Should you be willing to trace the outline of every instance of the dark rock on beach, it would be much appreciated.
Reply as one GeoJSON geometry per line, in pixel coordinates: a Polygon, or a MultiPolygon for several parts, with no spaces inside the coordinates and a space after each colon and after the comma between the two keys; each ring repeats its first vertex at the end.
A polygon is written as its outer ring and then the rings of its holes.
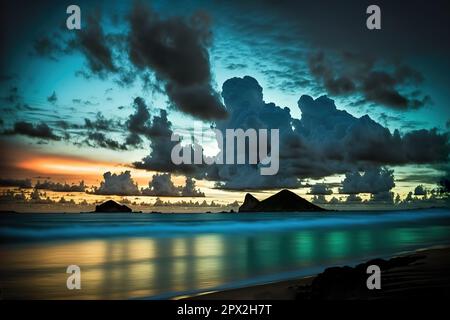
{"type": "Polygon", "coordinates": [[[313,211],[327,211],[327,210],[317,206],[308,201],[307,200],[288,190],[282,190],[276,194],[269,197],[261,201],[260,201],[250,194],[246,194],[244,202],[239,208],[239,212],[290,212],[313,211]]]}
{"type": "Polygon", "coordinates": [[[388,260],[380,259],[374,259],[353,267],[346,266],[328,268],[323,272],[316,276],[310,285],[297,287],[296,299],[305,300],[324,300],[385,299],[416,299],[436,297],[450,297],[450,272],[447,268],[448,264],[448,249],[433,252],[434,256],[437,256],[439,260],[420,253],[392,258],[388,260]],[[368,290],[366,283],[368,276],[367,269],[371,264],[379,267],[381,271],[381,290],[368,290]]]}

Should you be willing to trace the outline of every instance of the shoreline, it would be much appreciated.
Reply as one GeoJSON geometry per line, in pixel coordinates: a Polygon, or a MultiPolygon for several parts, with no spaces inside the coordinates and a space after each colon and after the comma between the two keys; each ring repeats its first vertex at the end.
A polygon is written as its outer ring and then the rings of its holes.
{"type": "MultiPolygon", "coordinates": [[[[46,214],[66,214],[75,215],[80,214],[84,215],[89,214],[122,214],[135,215],[139,214],[152,215],[162,215],[185,214],[200,214],[204,215],[215,214],[236,214],[243,215],[266,214],[281,213],[276,211],[246,212],[240,212],[233,208],[229,210],[214,211],[214,209],[205,211],[196,210],[196,211],[159,211],[154,210],[150,211],[141,211],[143,210],[128,212],[106,212],[84,211],[26,211],[4,210],[0,210],[0,215],[15,215],[46,214]]],[[[408,211],[406,212],[429,210],[450,210],[450,207],[446,206],[432,206],[428,207],[406,208],[388,208],[390,209],[380,208],[338,209],[329,209],[323,212],[305,211],[301,211],[281,212],[285,214],[308,213],[322,213],[329,212],[333,213],[350,212],[371,212],[375,213],[398,212],[408,211]]]]}
{"type": "Polygon", "coordinates": [[[363,299],[387,299],[430,298],[441,298],[450,297],[450,244],[442,246],[436,246],[400,253],[383,258],[367,259],[353,267],[344,266],[340,267],[331,266],[326,268],[320,273],[313,275],[247,286],[239,288],[214,291],[206,291],[198,294],[172,297],[177,300],[299,300],[324,299],[328,300],[363,299]],[[382,286],[380,290],[366,290],[365,283],[369,275],[365,273],[366,267],[371,264],[381,265],[381,280],[382,286]],[[340,288],[335,284],[342,284],[340,288]]]}

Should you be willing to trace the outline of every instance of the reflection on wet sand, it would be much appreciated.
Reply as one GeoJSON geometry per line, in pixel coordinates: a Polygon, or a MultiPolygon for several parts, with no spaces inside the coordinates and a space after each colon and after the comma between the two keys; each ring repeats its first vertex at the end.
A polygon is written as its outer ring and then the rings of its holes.
{"type": "Polygon", "coordinates": [[[2,294],[4,298],[37,298],[41,299],[84,298],[120,299],[137,297],[168,296],[181,292],[204,290],[252,278],[285,272],[306,270],[312,267],[325,266],[351,260],[363,259],[369,256],[388,254],[447,241],[450,227],[432,225],[408,228],[392,227],[339,230],[309,230],[251,235],[239,234],[206,234],[195,236],[186,236],[155,238],[128,238],[97,240],[75,240],[68,242],[27,243],[0,247],[0,255],[2,263],[0,267],[2,294]],[[66,267],[72,263],[81,267],[81,290],[67,290],[66,285],[66,267]]]}

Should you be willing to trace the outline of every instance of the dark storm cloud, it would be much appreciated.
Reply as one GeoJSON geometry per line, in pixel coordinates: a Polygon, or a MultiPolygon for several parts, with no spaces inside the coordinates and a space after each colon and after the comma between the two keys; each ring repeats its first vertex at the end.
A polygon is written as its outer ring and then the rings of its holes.
{"type": "Polygon", "coordinates": [[[439,181],[440,190],[442,193],[446,193],[446,194],[450,193],[450,174],[445,175],[447,176],[442,177],[439,181]]]}
{"type": "Polygon", "coordinates": [[[29,122],[23,121],[19,121],[14,124],[12,129],[5,130],[2,134],[9,135],[16,135],[14,134],[22,135],[34,138],[37,138],[45,140],[53,140],[57,141],[61,140],[61,137],[54,134],[53,129],[46,124],[42,122],[38,124],[34,124],[29,122]]]}
{"type": "Polygon", "coordinates": [[[149,183],[149,187],[142,190],[142,195],[155,196],[180,196],[180,188],[175,186],[172,181],[170,172],[166,174],[157,174],[153,175],[152,179],[149,183]]]}
{"type": "Polygon", "coordinates": [[[152,180],[150,180],[148,188],[142,189],[142,195],[157,196],[194,197],[204,197],[205,194],[196,188],[196,183],[191,177],[187,177],[185,185],[179,187],[175,186],[171,179],[171,173],[161,174],[157,174],[153,175],[152,180]]]}
{"type": "MultiPolygon", "coordinates": [[[[111,118],[107,118],[100,112],[98,112],[93,120],[86,118],[84,120],[84,124],[79,126],[80,125],[70,125],[71,128],[76,129],[81,129],[78,134],[84,137],[83,141],[80,143],[93,147],[99,147],[114,150],[128,150],[128,146],[126,143],[122,143],[106,135],[113,132],[122,135],[125,133],[122,123],[119,121],[111,118]]],[[[79,144],[77,141],[75,144],[79,144]]]]}
{"type": "Polygon", "coordinates": [[[170,137],[172,132],[170,128],[172,124],[167,119],[167,111],[160,109],[160,117],[157,116],[153,118],[153,123],[150,113],[149,108],[142,97],[136,97],[133,102],[133,106],[136,111],[129,116],[125,123],[128,133],[126,145],[138,147],[142,141],[142,136],[150,140],[153,138],[158,139],[162,137],[170,137]]]}
{"type": "MultiPolygon", "coordinates": [[[[245,77],[228,79],[223,85],[222,94],[225,104],[229,113],[229,117],[225,120],[216,122],[216,129],[220,130],[225,137],[225,129],[235,129],[240,128],[244,130],[253,128],[262,129],[280,129],[280,152],[281,153],[291,137],[292,131],[290,110],[287,108],[281,108],[272,103],[265,103],[263,100],[263,92],[262,88],[254,78],[245,75],[245,77]]],[[[270,176],[265,176],[261,175],[258,167],[254,165],[218,165],[211,168],[212,172],[208,172],[208,178],[216,179],[221,182],[216,187],[226,189],[244,190],[249,189],[275,189],[284,187],[293,188],[300,187],[300,182],[291,170],[291,166],[286,166],[280,161],[280,170],[276,175],[270,176]]]]}
{"type": "Polygon", "coordinates": [[[167,110],[160,109],[160,116],[154,116],[147,129],[145,127],[146,136],[150,141],[150,145],[151,153],[140,161],[134,162],[133,166],[139,169],[143,169],[153,171],[187,174],[195,177],[204,176],[204,170],[203,166],[187,165],[175,165],[171,160],[171,150],[179,143],[176,141],[172,141],[171,138],[173,132],[172,127],[172,123],[167,119],[167,110]]]}
{"type": "Polygon", "coordinates": [[[46,180],[42,182],[38,180],[36,184],[34,185],[35,189],[41,189],[53,191],[58,192],[85,192],[86,187],[84,183],[84,181],[79,182],[79,184],[71,184],[55,182],[54,182],[46,180]]]}
{"type": "Polygon", "coordinates": [[[99,105],[98,101],[97,103],[95,103],[89,100],[84,100],[79,98],[76,98],[72,99],[72,101],[75,105],[76,104],[87,106],[97,106],[99,105]]]}
{"type": "Polygon", "coordinates": [[[105,33],[101,24],[102,20],[100,12],[98,10],[93,13],[86,16],[83,21],[83,25],[81,29],[71,33],[66,33],[65,25],[61,31],[53,32],[52,36],[44,36],[36,39],[33,44],[33,53],[41,57],[48,58],[56,61],[62,56],[78,51],[84,56],[87,62],[87,70],[78,70],[75,75],[89,79],[95,76],[103,78],[109,75],[117,75],[116,82],[123,86],[126,83],[130,84],[134,81],[135,77],[131,72],[124,67],[115,64],[127,65],[127,61],[121,60],[117,61],[120,55],[113,55],[115,51],[121,52],[122,51],[126,52],[127,50],[123,45],[125,42],[125,36],[120,34],[109,34],[105,33]]]}
{"type": "Polygon", "coordinates": [[[143,159],[139,162],[134,162],[134,167],[142,169],[169,172],[175,171],[175,167],[172,163],[170,154],[172,149],[177,143],[171,141],[172,130],[171,128],[172,124],[167,117],[167,112],[160,108],[160,116],[154,116],[152,122],[149,127],[153,132],[158,133],[150,141],[151,154],[143,159]]]}
{"type": "Polygon", "coordinates": [[[381,193],[388,192],[395,187],[394,179],[393,170],[389,170],[384,168],[373,168],[367,170],[361,174],[356,171],[347,173],[344,180],[342,182],[342,188],[338,190],[341,193],[349,194],[368,193],[376,194],[381,193]]]}
{"type": "Polygon", "coordinates": [[[105,72],[115,72],[117,69],[113,62],[113,58],[111,48],[111,44],[107,42],[107,39],[100,24],[100,15],[92,15],[87,17],[87,22],[86,26],[77,32],[77,38],[75,44],[84,54],[88,62],[89,67],[92,73],[97,74],[101,74],[105,72]]]}
{"type": "Polygon", "coordinates": [[[101,182],[99,187],[94,189],[94,194],[107,195],[138,196],[142,195],[149,196],[199,197],[205,197],[204,193],[197,188],[195,182],[192,178],[188,177],[187,176],[185,185],[179,187],[175,186],[171,179],[171,173],[154,174],[149,182],[147,188],[143,188],[139,190],[138,186],[131,176],[130,171],[125,171],[118,174],[109,172],[104,173],[103,176],[104,180],[101,182]]]}
{"type": "Polygon", "coordinates": [[[198,189],[196,188],[196,184],[195,179],[194,181],[192,177],[186,177],[185,187],[184,185],[181,189],[181,196],[186,197],[205,197],[205,194],[198,189]]]}
{"type": "Polygon", "coordinates": [[[2,73],[1,75],[0,73],[0,83],[9,82],[14,79],[15,79],[15,76],[10,74],[6,74],[2,73]]]}
{"type": "Polygon", "coordinates": [[[61,38],[58,33],[54,33],[51,37],[47,36],[43,36],[35,40],[33,44],[33,50],[32,54],[42,57],[57,61],[60,56],[69,53],[71,49],[67,45],[61,38]]]}
{"type": "Polygon", "coordinates": [[[227,129],[238,129],[263,128],[280,130],[280,170],[275,176],[261,176],[258,166],[252,165],[193,165],[177,166],[172,164],[170,154],[173,147],[176,143],[170,140],[172,130],[165,111],[161,110],[160,116],[154,117],[150,126],[143,128],[160,131],[160,135],[150,137],[152,153],[140,162],[133,163],[138,168],[166,172],[195,173],[197,177],[209,179],[217,182],[217,188],[238,190],[251,189],[273,189],[285,187],[293,188],[300,187],[302,178],[321,178],[335,174],[349,174],[349,178],[359,176],[359,171],[366,171],[356,189],[343,188],[345,192],[359,190],[376,193],[379,200],[383,197],[380,193],[391,190],[379,186],[380,178],[392,178],[389,172],[378,167],[388,165],[447,163],[450,150],[448,133],[441,133],[436,129],[410,131],[402,135],[397,129],[392,133],[367,115],[357,118],[345,111],[336,109],[334,101],[324,96],[317,99],[305,95],[300,98],[298,104],[302,115],[301,119],[292,118],[289,109],[279,107],[272,103],[263,102],[263,89],[254,78],[247,76],[243,78],[231,78],[224,83],[222,94],[230,116],[225,120],[216,122],[215,128],[223,132],[227,129]],[[361,187],[366,180],[373,184],[371,189],[361,187]]]}
{"type": "MultiPolygon", "coordinates": [[[[369,31],[366,27],[366,8],[373,3],[363,0],[351,0],[343,2],[330,0],[300,1],[243,0],[238,2],[217,4],[218,17],[225,16],[224,21],[235,35],[235,41],[251,46],[251,51],[241,53],[251,65],[251,60],[266,61],[290,70],[303,71],[307,59],[307,51],[314,52],[319,49],[325,52],[328,57],[344,51],[386,64],[377,71],[390,71],[397,61],[408,64],[405,59],[413,56],[428,61],[445,62],[450,52],[450,46],[447,40],[450,36],[450,14],[449,1],[439,0],[428,3],[420,1],[405,4],[401,1],[382,0],[377,2],[382,12],[382,30],[369,31]],[[244,17],[240,12],[246,12],[244,17]]],[[[367,94],[372,101],[380,101],[396,108],[417,108],[429,103],[430,99],[426,93],[418,97],[411,96],[408,91],[401,91],[399,87],[391,87],[376,86],[377,91],[367,83],[367,94]]],[[[344,74],[339,73],[332,77],[328,77],[326,83],[329,95],[353,93],[354,79],[344,74]]],[[[301,81],[295,74],[286,74],[281,78],[266,80],[284,92],[293,92],[292,88],[283,86],[283,80],[291,81],[296,84],[294,91],[306,85],[317,93],[319,89],[313,81],[309,83],[301,81]]],[[[257,70],[263,73],[269,67],[265,63],[260,66],[256,65],[257,70]]],[[[342,62],[332,61],[333,69],[342,62]]],[[[225,64],[238,61],[232,59],[225,64]]],[[[361,87],[357,92],[363,92],[361,87]]],[[[377,80],[373,79],[372,84],[377,80]]]]}
{"type": "Polygon", "coordinates": [[[85,140],[85,144],[92,147],[99,147],[114,150],[127,150],[127,149],[126,145],[122,144],[115,140],[107,137],[104,133],[100,132],[89,132],[85,140]]]}
{"type": "Polygon", "coordinates": [[[124,171],[119,174],[108,172],[104,173],[103,176],[104,179],[101,183],[99,187],[94,190],[94,194],[105,195],[119,195],[126,196],[141,195],[137,185],[132,178],[130,171],[124,171]]]}
{"type": "Polygon", "coordinates": [[[328,158],[338,160],[342,163],[348,162],[385,165],[389,164],[393,165],[415,163],[438,163],[447,161],[450,149],[448,138],[448,133],[439,133],[437,129],[425,130],[417,130],[408,132],[402,137],[397,129],[393,133],[366,115],[360,118],[356,118],[344,111],[336,109],[333,101],[325,97],[321,97],[315,100],[310,97],[302,96],[298,103],[302,113],[302,118],[298,126],[300,135],[311,143],[316,144],[315,149],[328,158]]]}
{"type": "Polygon", "coordinates": [[[423,185],[419,185],[415,187],[414,191],[414,195],[419,195],[423,196],[427,195],[427,191],[424,187],[423,185]]]}
{"type": "Polygon", "coordinates": [[[126,125],[129,132],[126,142],[127,145],[135,146],[139,146],[142,142],[140,135],[145,135],[147,136],[152,134],[150,127],[150,122],[151,118],[150,113],[147,106],[144,101],[141,97],[137,97],[134,101],[135,113],[131,114],[126,122],[126,125]]]}
{"type": "Polygon", "coordinates": [[[417,71],[405,65],[394,65],[394,70],[390,72],[380,70],[374,60],[366,57],[348,53],[343,53],[335,58],[333,62],[327,60],[323,52],[311,54],[308,60],[308,64],[312,75],[317,79],[331,95],[340,95],[361,94],[367,102],[372,102],[386,106],[391,108],[400,110],[420,108],[431,101],[430,97],[421,95],[420,91],[415,90],[414,94],[404,93],[406,86],[416,86],[423,82],[423,76],[417,71]]]}
{"type": "Polygon", "coordinates": [[[67,121],[63,120],[58,120],[54,122],[55,126],[65,131],[69,130],[70,129],[81,129],[83,126],[77,124],[71,123],[67,121]]]}
{"type": "Polygon", "coordinates": [[[298,103],[302,116],[300,120],[291,117],[289,110],[263,101],[262,89],[256,80],[250,77],[228,79],[224,84],[222,94],[230,116],[226,121],[217,122],[217,128],[223,130],[227,128],[269,128],[280,129],[280,170],[275,177],[261,177],[256,167],[246,166],[229,166],[223,165],[216,169],[216,179],[225,183],[221,186],[239,189],[249,188],[252,184],[260,186],[267,185],[282,187],[291,187],[299,182],[295,179],[319,178],[334,174],[341,174],[386,165],[422,164],[427,163],[447,163],[450,150],[448,133],[439,133],[437,129],[409,131],[402,136],[396,129],[393,133],[366,115],[360,118],[356,118],[347,112],[336,108],[334,101],[324,96],[317,99],[303,95],[298,103]]]}
{"type": "Polygon", "coordinates": [[[450,45],[447,40],[450,36],[450,13],[449,2],[445,0],[426,1],[413,1],[406,4],[402,1],[378,0],[376,4],[381,8],[382,24],[381,30],[369,31],[366,27],[366,9],[374,2],[366,0],[349,0],[344,2],[331,0],[301,1],[243,0],[223,7],[223,11],[228,13],[228,17],[236,24],[236,28],[251,28],[250,34],[261,36],[268,34],[273,28],[274,21],[280,23],[289,22],[289,31],[278,37],[278,45],[285,47],[295,41],[301,39],[311,43],[313,47],[322,48],[326,50],[341,50],[344,46],[349,51],[354,51],[370,55],[374,53],[378,56],[385,56],[407,55],[413,52],[417,54],[429,53],[446,56],[450,53],[450,45]],[[258,18],[257,23],[249,23],[247,19],[240,18],[239,12],[249,12],[258,18]]]}
{"type": "Polygon", "coordinates": [[[47,101],[51,103],[51,104],[55,104],[56,103],[58,99],[55,91],[53,91],[53,92],[48,98],[47,96],[47,101]]]}
{"type": "Polygon", "coordinates": [[[19,102],[19,101],[21,97],[19,94],[19,89],[16,87],[11,87],[8,91],[7,95],[2,97],[2,100],[11,104],[19,102]]]}
{"type": "Polygon", "coordinates": [[[332,191],[327,184],[323,183],[318,183],[312,186],[311,186],[309,194],[316,195],[330,195],[333,193],[332,191]]]}
{"type": "Polygon", "coordinates": [[[337,94],[335,95],[354,93],[356,85],[351,78],[345,75],[339,76],[335,75],[335,73],[332,69],[330,65],[326,63],[325,58],[323,52],[319,52],[321,53],[314,54],[310,56],[308,62],[311,73],[318,79],[322,81],[325,88],[332,94],[337,94]]]}
{"type": "MultiPolygon", "coordinates": [[[[367,100],[382,104],[396,109],[416,109],[422,107],[431,102],[431,98],[427,95],[420,98],[409,97],[398,90],[398,87],[402,85],[408,80],[421,79],[416,81],[420,83],[422,78],[415,78],[414,75],[417,71],[409,75],[400,75],[401,71],[397,69],[395,74],[390,74],[384,71],[373,71],[367,75],[367,76],[363,81],[362,90],[367,100]]],[[[407,69],[409,67],[402,67],[407,69]]]]}
{"type": "Polygon", "coordinates": [[[85,117],[84,122],[85,122],[84,127],[89,130],[104,131],[110,132],[113,131],[118,131],[121,125],[118,121],[116,121],[113,119],[108,119],[100,112],[98,112],[94,120],[89,119],[85,117]]]}
{"type": "Polygon", "coordinates": [[[0,178],[0,186],[5,187],[14,187],[27,188],[31,188],[32,186],[32,184],[31,179],[10,179],[0,178]]]}
{"type": "Polygon", "coordinates": [[[129,52],[131,61],[140,71],[149,68],[155,72],[157,78],[165,83],[165,90],[171,101],[179,110],[185,113],[205,120],[220,119],[226,117],[226,111],[212,85],[208,48],[211,43],[211,32],[209,28],[209,18],[204,14],[197,14],[189,18],[175,17],[164,19],[160,18],[158,14],[143,4],[137,4],[130,15],[129,52]]]}

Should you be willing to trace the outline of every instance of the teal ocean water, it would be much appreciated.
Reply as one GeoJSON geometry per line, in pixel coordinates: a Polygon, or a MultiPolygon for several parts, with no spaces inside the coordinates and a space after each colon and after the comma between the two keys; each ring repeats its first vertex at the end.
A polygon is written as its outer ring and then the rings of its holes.
{"type": "Polygon", "coordinates": [[[428,210],[367,212],[224,214],[1,214],[0,219],[0,289],[3,298],[61,299],[80,298],[126,299],[131,298],[166,298],[188,294],[256,284],[314,274],[330,266],[359,263],[370,258],[384,257],[421,248],[450,244],[450,209],[429,209],[428,210]],[[81,290],[68,290],[66,286],[67,275],[66,268],[70,265],[78,265],[81,269],[81,290]]]}

